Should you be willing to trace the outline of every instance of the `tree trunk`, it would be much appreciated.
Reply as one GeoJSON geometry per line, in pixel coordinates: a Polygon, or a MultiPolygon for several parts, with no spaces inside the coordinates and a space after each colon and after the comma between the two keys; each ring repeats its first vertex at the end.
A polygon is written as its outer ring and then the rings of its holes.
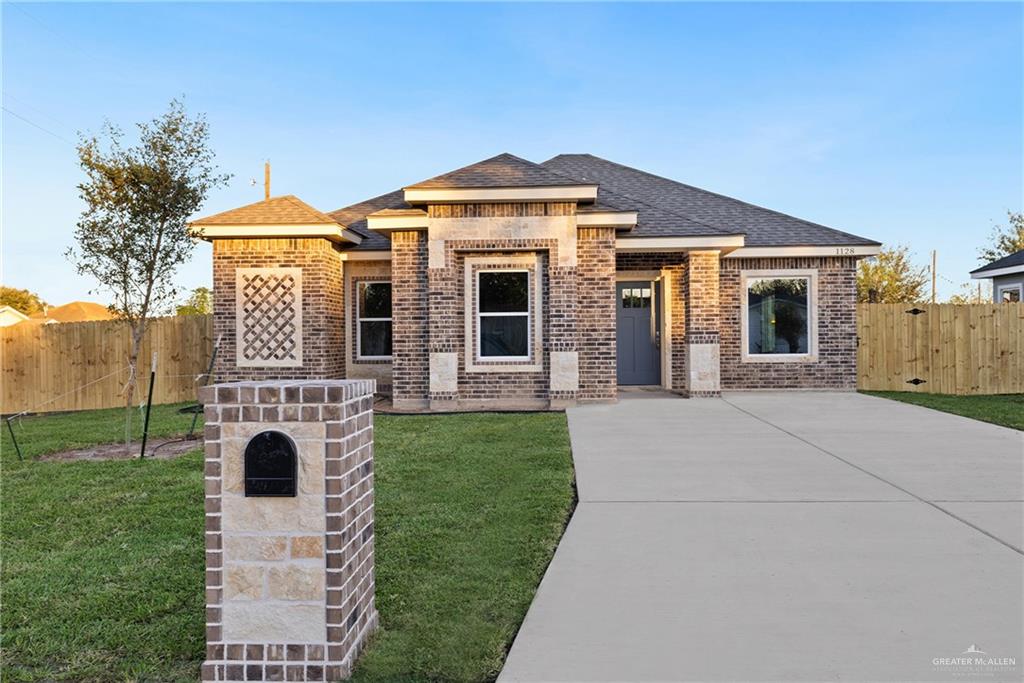
{"type": "Polygon", "coordinates": [[[132,340],[128,362],[129,370],[129,377],[124,389],[126,403],[125,426],[125,451],[127,455],[130,451],[131,435],[131,420],[133,408],[133,400],[138,378],[138,359],[144,334],[145,320],[132,324],[132,340]]]}

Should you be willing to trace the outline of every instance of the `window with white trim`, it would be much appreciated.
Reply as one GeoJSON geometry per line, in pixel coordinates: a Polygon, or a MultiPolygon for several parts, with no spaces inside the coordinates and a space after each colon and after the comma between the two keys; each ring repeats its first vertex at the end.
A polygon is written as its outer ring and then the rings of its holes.
{"type": "Polygon", "coordinates": [[[477,328],[477,356],[483,360],[528,360],[531,356],[531,336],[532,332],[530,284],[530,272],[526,270],[503,269],[499,270],[481,270],[477,272],[477,298],[476,302],[477,328]]]}
{"type": "Polygon", "coordinates": [[[1024,290],[1024,285],[1020,284],[1013,284],[1011,285],[1003,285],[998,287],[996,300],[1000,303],[1013,303],[1022,301],[1022,290],[1024,290]]]}
{"type": "Polygon", "coordinates": [[[357,358],[365,360],[383,360],[390,359],[392,355],[392,287],[389,281],[365,281],[357,283],[357,321],[356,328],[357,358]]]}
{"type": "Polygon", "coordinates": [[[742,279],[744,308],[743,313],[744,344],[743,355],[749,360],[773,360],[806,359],[816,355],[815,324],[815,278],[809,274],[759,272],[745,274],[742,279]]]}

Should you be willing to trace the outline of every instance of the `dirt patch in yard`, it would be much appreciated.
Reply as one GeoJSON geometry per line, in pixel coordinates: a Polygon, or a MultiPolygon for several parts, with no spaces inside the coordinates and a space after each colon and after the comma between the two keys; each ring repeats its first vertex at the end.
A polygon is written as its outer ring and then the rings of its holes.
{"type": "MultiPolygon", "coordinates": [[[[37,460],[44,461],[61,461],[84,460],[96,461],[133,459],[139,457],[141,442],[132,442],[126,450],[124,443],[103,444],[77,449],[59,452],[38,456],[37,460]]],[[[182,437],[175,438],[163,438],[147,441],[145,458],[170,459],[203,447],[203,441],[200,437],[186,440],[182,437]]]]}

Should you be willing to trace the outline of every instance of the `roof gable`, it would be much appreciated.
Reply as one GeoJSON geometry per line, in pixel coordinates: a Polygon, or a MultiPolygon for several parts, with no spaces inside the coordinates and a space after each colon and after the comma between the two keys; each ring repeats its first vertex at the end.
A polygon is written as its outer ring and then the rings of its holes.
{"type": "Polygon", "coordinates": [[[232,225],[337,225],[338,221],[304,202],[293,195],[282,195],[195,220],[190,224],[195,226],[232,225]]]}
{"type": "Polygon", "coordinates": [[[562,187],[588,184],[554,171],[543,166],[507,153],[503,153],[493,157],[429,179],[409,186],[405,189],[525,187],[562,187]]]}

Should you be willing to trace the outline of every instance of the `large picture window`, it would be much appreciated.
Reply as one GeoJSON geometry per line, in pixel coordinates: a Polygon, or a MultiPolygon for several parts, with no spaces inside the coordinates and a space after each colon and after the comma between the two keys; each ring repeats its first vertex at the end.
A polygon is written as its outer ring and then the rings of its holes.
{"type": "Polygon", "coordinates": [[[488,271],[477,272],[477,319],[478,355],[481,359],[494,360],[521,360],[530,358],[531,320],[529,272],[525,270],[508,270],[488,271]]]}
{"type": "Polygon", "coordinates": [[[784,360],[788,358],[806,358],[815,354],[814,315],[814,278],[809,275],[769,274],[762,276],[747,276],[743,278],[744,294],[744,355],[750,360],[784,360]]]}
{"type": "Polygon", "coordinates": [[[358,282],[357,291],[357,345],[359,359],[374,360],[390,359],[392,355],[392,288],[390,282],[382,281],[358,282]]]}

